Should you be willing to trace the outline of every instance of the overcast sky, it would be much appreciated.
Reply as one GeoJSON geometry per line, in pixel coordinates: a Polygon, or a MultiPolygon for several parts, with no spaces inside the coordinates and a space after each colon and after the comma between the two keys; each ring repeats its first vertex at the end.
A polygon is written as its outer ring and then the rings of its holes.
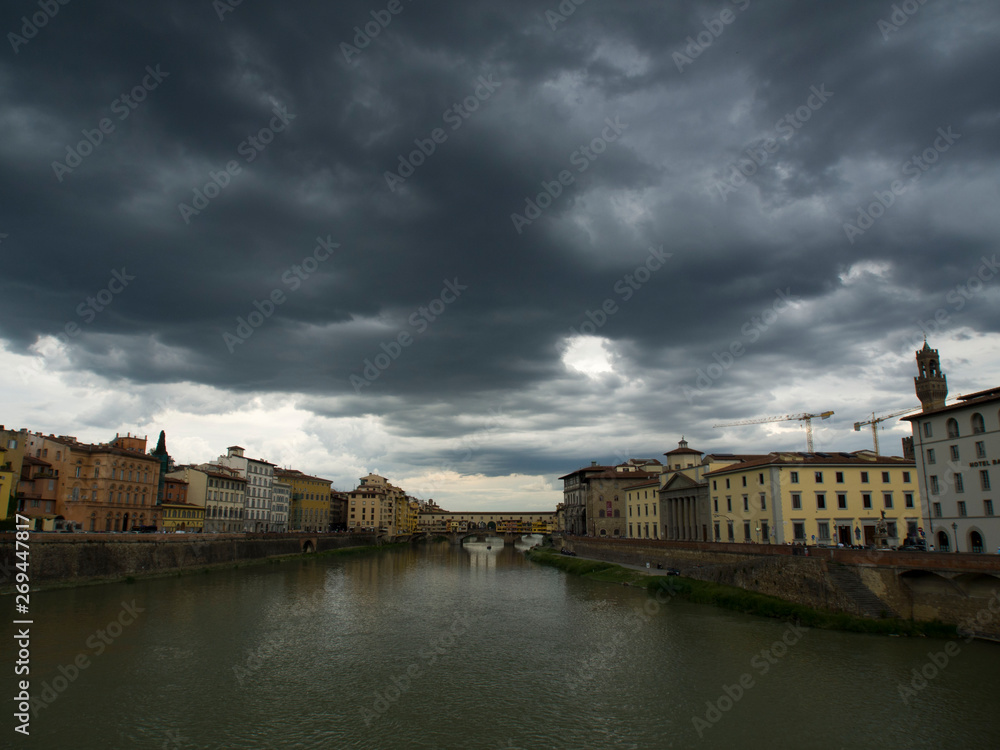
{"type": "MultiPolygon", "coordinates": [[[[12,0],[0,15],[0,247],[4,260],[0,338],[7,425],[105,442],[117,432],[167,433],[169,450],[181,462],[209,461],[239,443],[253,456],[329,478],[342,490],[371,470],[450,509],[553,509],[562,496],[557,477],[595,460],[616,463],[629,456],[660,456],[682,437],[706,453],[806,449],[800,422],[713,429],[717,423],[799,412],[836,411],[815,430],[818,451],[870,448],[871,432],[854,433],[853,421],[915,405],[913,355],[928,328],[954,394],[995,386],[999,362],[1000,6],[993,0],[680,1],[326,2],[43,3],[12,0]]],[[[897,454],[908,426],[885,422],[883,452],[897,454]]]]}

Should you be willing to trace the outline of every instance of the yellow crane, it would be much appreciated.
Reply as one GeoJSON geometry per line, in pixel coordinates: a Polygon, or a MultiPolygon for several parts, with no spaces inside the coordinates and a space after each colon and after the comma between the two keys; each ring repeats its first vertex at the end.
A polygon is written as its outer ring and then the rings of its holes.
{"type": "Polygon", "coordinates": [[[816,418],[824,420],[832,416],[835,412],[831,410],[815,414],[805,413],[761,418],[713,425],[713,428],[745,425],[785,421],[805,421],[807,440],[807,451],[810,453],[814,452],[813,436],[811,423],[812,419],[816,418]]]}

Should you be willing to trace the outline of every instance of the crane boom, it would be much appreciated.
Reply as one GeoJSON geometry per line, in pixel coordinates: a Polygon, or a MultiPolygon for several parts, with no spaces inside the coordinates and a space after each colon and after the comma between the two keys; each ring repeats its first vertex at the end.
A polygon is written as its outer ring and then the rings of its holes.
{"type": "Polygon", "coordinates": [[[812,429],[812,419],[817,418],[825,420],[834,414],[834,411],[830,410],[815,414],[809,413],[794,414],[760,418],[729,423],[725,423],[713,425],[713,428],[785,421],[804,421],[806,426],[807,446],[807,451],[811,453],[814,452],[813,436],[812,429]]]}
{"type": "Polygon", "coordinates": [[[880,451],[878,433],[880,423],[905,414],[922,409],[922,405],[901,410],[880,416],[877,416],[873,411],[871,419],[854,423],[854,431],[860,431],[863,426],[871,425],[873,438],[873,445],[876,456],[880,455],[880,451]]]}

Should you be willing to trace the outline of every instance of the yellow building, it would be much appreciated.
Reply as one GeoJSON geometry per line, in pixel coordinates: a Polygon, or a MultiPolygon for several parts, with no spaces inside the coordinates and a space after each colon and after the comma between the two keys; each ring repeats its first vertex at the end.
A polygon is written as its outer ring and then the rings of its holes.
{"type": "Polygon", "coordinates": [[[7,458],[7,449],[0,445],[0,519],[6,519],[15,507],[15,503],[11,501],[16,498],[19,478],[19,468],[16,474],[7,458]]]}
{"type": "Polygon", "coordinates": [[[773,453],[705,473],[709,486],[714,540],[726,542],[792,543],[816,545],[875,545],[876,524],[883,516],[887,523],[886,546],[899,546],[907,536],[917,537],[922,512],[914,460],[897,457],[876,456],[872,451],[858,451],[851,453],[773,453]]]}
{"type": "Polygon", "coordinates": [[[274,477],[291,485],[290,507],[288,513],[288,531],[328,531],[330,524],[330,504],[332,481],[304,474],[300,471],[289,469],[275,469],[274,477]]]}
{"type": "Polygon", "coordinates": [[[189,533],[200,533],[204,526],[204,520],[205,508],[190,503],[171,501],[164,501],[161,506],[162,514],[162,527],[165,532],[172,533],[178,531],[183,531],[189,533]]]}
{"type": "Polygon", "coordinates": [[[659,513],[659,491],[661,483],[661,477],[657,476],[626,488],[627,521],[627,538],[660,539],[661,517],[659,513]]]}

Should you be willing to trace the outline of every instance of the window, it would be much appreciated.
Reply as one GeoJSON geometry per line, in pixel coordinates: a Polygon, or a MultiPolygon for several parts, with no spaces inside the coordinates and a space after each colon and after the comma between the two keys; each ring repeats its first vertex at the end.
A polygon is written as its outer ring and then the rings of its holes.
{"type": "Polygon", "coordinates": [[[721,541],[720,525],[717,521],[714,525],[714,535],[716,541],[721,541]]]}
{"type": "Polygon", "coordinates": [[[934,515],[938,518],[942,517],[942,507],[940,502],[934,502],[933,505],[934,515]]]}
{"type": "Polygon", "coordinates": [[[750,521],[744,521],[743,527],[744,533],[744,539],[749,542],[752,539],[751,534],[750,521]]]}
{"type": "Polygon", "coordinates": [[[935,454],[935,450],[930,448],[926,451],[927,455],[927,464],[936,464],[935,454]]]}
{"type": "Polygon", "coordinates": [[[734,532],[734,525],[732,521],[727,521],[728,541],[732,543],[735,539],[734,532]]]}
{"type": "Polygon", "coordinates": [[[862,493],[863,507],[865,509],[871,509],[872,505],[871,494],[869,493],[862,493]]]}
{"type": "Polygon", "coordinates": [[[950,418],[947,422],[947,436],[950,438],[955,438],[960,436],[958,424],[954,418],[950,418]]]}
{"type": "Polygon", "coordinates": [[[717,490],[717,480],[712,479],[712,488],[713,490],[717,490]]]}
{"type": "Polygon", "coordinates": [[[792,508],[797,510],[801,508],[801,495],[798,493],[792,493],[791,500],[792,508]]]}
{"type": "Polygon", "coordinates": [[[972,432],[975,434],[980,434],[985,432],[985,427],[984,420],[981,414],[975,412],[971,417],[972,432]]]}
{"type": "Polygon", "coordinates": [[[766,494],[764,493],[760,493],[759,498],[760,496],[760,506],[761,510],[765,510],[767,509],[766,500],[766,494]]]}
{"type": "Polygon", "coordinates": [[[893,500],[892,493],[883,493],[884,508],[891,509],[893,506],[893,500]]]}
{"type": "Polygon", "coordinates": [[[830,541],[830,531],[829,522],[821,521],[817,525],[817,536],[820,541],[830,541]]]}
{"type": "Polygon", "coordinates": [[[886,471],[882,471],[884,472],[881,472],[882,480],[883,483],[889,483],[890,481],[890,472],[886,471]]]}
{"type": "Polygon", "coordinates": [[[726,501],[727,499],[727,512],[732,512],[732,500],[730,496],[727,496],[726,501]]]}
{"type": "Polygon", "coordinates": [[[925,437],[932,437],[932,427],[930,422],[926,422],[923,424],[924,434],[925,437]]]}
{"type": "Polygon", "coordinates": [[[790,482],[793,483],[799,483],[799,476],[797,471],[791,471],[790,474],[790,482]]]}
{"type": "Polygon", "coordinates": [[[867,483],[869,482],[869,478],[868,473],[867,471],[861,471],[860,474],[861,482],[863,483],[867,483]]]}
{"type": "Polygon", "coordinates": [[[914,500],[913,493],[904,493],[904,503],[906,508],[914,508],[914,500]]]}
{"type": "Polygon", "coordinates": [[[743,498],[743,510],[746,512],[750,511],[749,510],[749,502],[748,497],[747,495],[743,495],[742,500],[743,498]]]}
{"type": "Polygon", "coordinates": [[[930,478],[931,493],[935,495],[940,494],[939,480],[937,475],[932,475],[930,478]]]}
{"type": "Polygon", "coordinates": [[[980,470],[981,488],[983,490],[990,490],[990,482],[988,470],[980,470]]]}
{"type": "Polygon", "coordinates": [[[805,541],[805,526],[804,522],[793,522],[793,536],[796,541],[805,541]]]}
{"type": "Polygon", "coordinates": [[[847,497],[845,493],[837,493],[837,499],[838,509],[847,509],[847,497]]]}
{"type": "Polygon", "coordinates": [[[958,505],[958,515],[961,517],[966,517],[967,513],[966,502],[964,501],[959,501],[957,505],[958,505]]]}
{"type": "Polygon", "coordinates": [[[992,500],[988,499],[983,501],[984,503],[984,515],[989,516],[993,516],[993,505],[992,500]]]}
{"type": "Polygon", "coordinates": [[[911,480],[909,471],[904,471],[902,475],[904,484],[905,483],[909,483],[911,480]]]}
{"type": "Polygon", "coordinates": [[[977,458],[981,459],[986,457],[985,446],[984,441],[978,441],[975,443],[976,455],[977,458]]]}
{"type": "Polygon", "coordinates": [[[959,447],[956,445],[949,446],[950,452],[950,456],[953,461],[958,461],[960,458],[959,447]]]}
{"type": "Polygon", "coordinates": [[[821,510],[826,508],[825,501],[825,493],[816,493],[816,499],[817,509],[821,510]]]}
{"type": "Polygon", "coordinates": [[[718,504],[718,498],[716,497],[717,498],[713,498],[714,512],[718,513],[719,509],[718,504]]]}
{"type": "Polygon", "coordinates": [[[823,483],[823,472],[819,471],[815,471],[817,472],[814,472],[815,482],[818,483],[823,483]]]}
{"type": "Polygon", "coordinates": [[[839,471],[835,473],[835,477],[836,483],[844,483],[844,473],[839,471]]]}
{"type": "Polygon", "coordinates": [[[726,488],[729,489],[730,487],[730,480],[728,477],[726,480],[726,488]]]}
{"type": "Polygon", "coordinates": [[[964,482],[962,474],[956,472],[953,477],[954,483],[954,488],[956,493],[960,493],[964,492],[964,482]]]}
{"type": "Polygon", "coordinates": [[[887,536],[891,538],[897,538],[897,526],[896,522],[887,522],[887,536]]]}
{"type": "Polygon", "coordinates": [[[742,486],[745,487],[747,486],[747,478],[744,474],[744,476],[742,476],[742,486]]]}
{"type": "Polygon", "coordinates": [[[759,473],[758,480],[759,485],[763,485],[765,480],[764,479],[764,475],[763,473],[759,473]]]}
{"type": "Polygon", "coordinates": [[[633,513],[632,514],[633,509],[633,505],[629,505],[628,510],[629,517],[632,517],[633,513]]]}

